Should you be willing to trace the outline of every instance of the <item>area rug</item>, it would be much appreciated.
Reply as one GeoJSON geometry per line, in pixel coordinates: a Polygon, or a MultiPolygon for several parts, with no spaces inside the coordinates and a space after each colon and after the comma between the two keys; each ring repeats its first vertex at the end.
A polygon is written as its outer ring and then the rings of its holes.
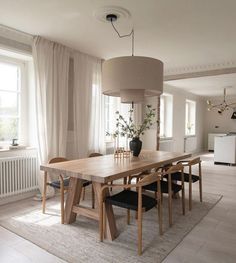
{"type": "MultiPolygon", "coordinates": [[[[209,211],[221,198],[221,196],[207,193],[204,193],[204,202],[200,204],[198,194],[194,192],[193,199],[193,208],[191,212],[186,209],[187,213],[184,217],[181,213],[181,199],[173,199],[173,227],[168,228],[167,198],[163,200],[164,210],[163,208],[164,234],[160,236],[158,230],[158,224],[157,209],[153,209],[144,214],[143,221],[143,256],[137,256],[137,225],[133,212],[130,226],[126,224],[126,210],[114,208],[114,211],[119,232],[118,238],[113,241],[105,240],[102,244],[98,239],[98,222],[84,217],[77,217],[76,222],[71,225],[64,225],[60,224],[60,207],[58,197],[47,201],[46,215],[41,213],[41,203],[29,199],[15,203],[0,207],[0,225],[28,240],[58,257],[68,262],[74,263],[79,262],[119,263],[124,262],[129,263],[134,262],[157,263],[162,261],[181,241],[191,230],[194,226],[200,222],[209,211]]],[[[85,204],[90,205],[90,200],[86,199],[85,204]]],[[[186,199],[186,208],[188,203],[186,199]]],[[[89,193],[86,197],[90,197],[89,193]]]]}

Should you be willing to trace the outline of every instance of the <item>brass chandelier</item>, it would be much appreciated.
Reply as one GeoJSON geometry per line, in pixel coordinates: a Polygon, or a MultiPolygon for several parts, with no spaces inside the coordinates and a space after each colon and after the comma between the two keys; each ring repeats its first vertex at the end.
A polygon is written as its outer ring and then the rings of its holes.
{"type": "Polygon", "coordinates": [[[214,104],[209,100],[207,100],[208,109],[209,111],[213,109],[216,109],[219,114],[221,114],[225,111],[226,111],[230,109],[235,109],[236,107],[236,102],[232,103],[230,103],[228,104],[226,100],[226,88],[224,88],[224,95],[223,102],[219,104],[214,104]]]}

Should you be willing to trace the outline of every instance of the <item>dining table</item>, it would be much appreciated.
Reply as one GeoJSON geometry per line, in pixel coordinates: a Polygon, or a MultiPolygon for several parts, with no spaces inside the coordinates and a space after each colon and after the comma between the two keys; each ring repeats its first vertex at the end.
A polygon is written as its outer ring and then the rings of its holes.
{"type": "MultiPolygon", "coordinates": [[[[76,221],[76,216],[80,215],[97,220],[99,220],[99,208],[100,196],[103,185],[141,172],[155,168],[158,168],[187,158],[192,155],[188,153],[181,153],[161,151],[142,150],[138,157],[132,156],[115,158],[114,154],[106,155],[90,158],[77,159],[64,162],[49,164],[44,164],[40,166],[41,170],[47,173],[52,173],[57,175],[61,175],[65,177],[70,177],[70,178],[65,207],[65,224],[71,224],[76,221]],[[91,181],[94,190],[97,203],[95,209],[80,205],[81,194],[84,180],[91,181]]],[[[109,240],[114,240],[118,235],[114,213],[112,205],[108,204],[105,204],[106,226],[106,235],[109,240]]],[[[111,195],[107,188],[104,194],[106,196],[111,195]]]]}

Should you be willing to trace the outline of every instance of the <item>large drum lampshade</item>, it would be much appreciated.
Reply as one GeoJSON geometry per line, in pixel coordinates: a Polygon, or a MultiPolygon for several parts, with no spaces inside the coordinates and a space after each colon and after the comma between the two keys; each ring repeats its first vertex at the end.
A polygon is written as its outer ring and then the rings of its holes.
{"type": "Polygon", "coordinates": [[[148,57],[136,56],[125,56],[121,57],[113,58],[103,62],[102,73],[102,90],[104,95],[121,97],[121,103],[139,103],[143,101],[145,96],[156,96],[160,95],[163,91],[163,65],[162,61],[152,58],[148,57]]]}

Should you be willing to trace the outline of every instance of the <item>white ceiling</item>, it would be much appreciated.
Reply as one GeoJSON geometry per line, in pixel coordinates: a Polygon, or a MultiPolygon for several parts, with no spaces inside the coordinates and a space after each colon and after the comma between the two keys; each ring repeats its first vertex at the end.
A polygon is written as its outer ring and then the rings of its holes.
{"type": "Polygon", "coordinates": [[[189,79],[185,79],[170,81],[165,82],[170,86],[183,89],[189,92],[197,95],[206,96],[223,96],[223,91],[226,86],[227,90],[227,95],[236,95],[236,74],[226,74],[224,75],[212,76],[196,78],[189,79]]]}
{"type": "MultiPolygon", "coordinates": [[[[135,54],[159,58],[164,62],[165,70],[174,70],[182,68],[201,68],[213,66],[217,67],[223,64],[236,65],[236,36],[235,32],[236,18],[236,0],[135,0],[21,0],[0,0],[0,23],[4,25],[35,35],[40,35],[84,52],[106,59],[112,57],[130,54],[130,39],[119,39],[109,23],[98,21],[93,15],[95,11],[104,6],[119,6],[128,10],[131,14],[131,18],[125,21],[116,22],[121,34],[127,34],[134,25],[135,32],[135,54]]],[[[197,80],[191,83],[197,88],[203,80],[197,80]]],[[[205,94],[205,87],[201,86],[203,91],[198,93],[205,94]]],[[[188,85],[186,80],[181,83],[188,85]]],[[[191,90],[196,91],[192,86],[191,90]]],[[[215,86],[208,83],[211,87],[215,86]]]]}

